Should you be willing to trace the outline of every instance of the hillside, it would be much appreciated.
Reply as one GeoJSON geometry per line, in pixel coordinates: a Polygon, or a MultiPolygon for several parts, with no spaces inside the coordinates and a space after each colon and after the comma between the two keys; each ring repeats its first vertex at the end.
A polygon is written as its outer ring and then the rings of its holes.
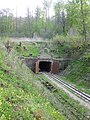
{"type": "Polygon", "coordinates": [[[10,43],[13,44],[13,47],[10,53],[8,54],[5,47],[4,40],[2,43],[0,40],[0,120],[64,120],[65,118],[62,114],[57,111],[48,100],[40,91],[38,86],[37,85],[37,79],[33,73],[23,64],[21,62],[17,53],[14,48],[15,44],[16,43],[10,43]]]}
{"type": "MultiPolygon", "coordinates": [[[[76,85],[76,88],[77,86],[79,90],[80,89],[85,92],[89,94],[90,94],[90,57],[88,56],[87,58],[83,58],[83,56],[78,60],[72,61],[71,63],[64,72],[63,75],[63,76],[67,78],[65,79],[72,83],[76,85]]],[[[88,54],[89,56],[89,53],[88,54]]]]}
{"type": "MultiPolygon", "coordinates": [[[[43,52],[48,53],[50,50],[50,55],[54,57],[55,56],[61,55],[61,58],[68,55],[65,55],[70,53],[66,52],[65,52],[69,46],[68,52],[69,51],[73,48],[73,46],[71,42],[64,42],[59,40],[60,44],[56,41],[53,42],[57,43],[53,48],[53,45],[51,41],[50,44],[41,42],[37,43],[30,43],[25,41],[25,42],[20,43],[18,37],[16,42],[10,41],[11,39],[7,38],[3,38],[0,42],[0,94],[0,120],[10,120],[8,119],[15,120],[20,120],[18,119],[25,120],[64,120],[68,119],[73,120],[79,119],[83,119],[88,120],[90,112],[87,108],[87,107],[83,106],[77,101],[72,98],[66,93],[61,89],[60,89],[55,85],[48,79],[42,74],[34,74],[23,62],[23,58],[26,57],[35,57],[39,55],[43,52]],[[56,91],[57,92],[52,92],[51,90],[47,89],[45,85],[43,83],[42,85],[42,80],[47,83],[47,81],[55,87],[56,91]],[[11,50],[9,52],[7,49],[7,43],[11,46],[11,50]]],[[[80,59],[81,60],[87,60],[87,62],[82,61],[85,65],[84,64],[85,69],[86,69],[88,61],[88,59],[86,59],[87,54],[89,50],[85,51],[83,55],[83,51],[81,51],[82,55],[81,56],[78,60],[72,57],[74,61],[70,61],[68,67],[61,72],[60,73],[60,77],[61,77],[65,80],[67,80],[75,85],[77,83],[72,81],[75,76],[75,75],[72,77],[73,73],[73,71],[72,72],[71,76],[69,71],[74,70],[72,66],[74,66],[75,70],[75,74],[78,73],[77,71],[76,73],[76,67],[79,67],[81,70],[83,66],[83,63],[81,67],[81,61],[80,63],[76,62],[80,59]],[[70,76],[72,79],[69,79],[70,76]],[[77,65],[80,64],[80,66],[77,65]]],[[[83,86],[79,85],[75,86],[81,88],[79,89],[85,88],[85,91],[89,86],[89,84],[85,81],[83,86]]],[[[77,54],[77,58],[80,53],[80,52],[77,50],[75,54],[77,54]]],[[[78,81],[77,77],[81,77],[80,75],[76,75],[78,76],[74,79],[78,81]]]]}
{"type": "Polygon", "coordinates": [[[90,120],[90,0],[13,0],[13,2],[10,0],[2,0],[0,3],[0,120],[90,120]]]}
{"type": "Polygon", "coordinates": [[[23,49],[23,47],[17,46],[15,48],[16,51],[18,52],[19,56],[29,57],[31,55],[33,57],[37,56],[44,51],[44,53],[46,53],[52,56],[52,58],[67,58],[71,60],[69,62],[68,60],[68,65],[67,67],[67,63],[62,63],[62,68],[60,73],[60,77],[61,77],[67,81],[73,84],[79,89],[82,91],[86,92],[86,93],[90,94],[90,74],[89,76],[90,70],[90,43],[88,40],[86,44],[86,49],[84,46],[84,42],[82,38],[83,37],[73,37],[67,36],[65,37],[61,36],[57,36],[52,40],[48,40],[48,42],[44,43],[43,42],[39,43],[34,43],[31,45],[28,44],[28,42],[24,43],[23,41],[22,46],[26,47],[26,50],[23,49]]]}
{"type": "Polygon", "coordinates": [[[68,66],[64,68],[64,66],[62,71],[61,69],[60,77],[61,77],[67,81],[73,84],[79,89],[82,91],[86,92],[86,93],[90,94],[90,41],[88,41],[86,42],[86,46],[85,48],[85,44],[82,38],[80,37],[71,37],[67,36],[67,37],[58,36],[54,38],[54,43],[50,45],[48,48],[50,48],[51,54],[54,58],[54,56],[61,58],[68,58],[71,60],[68,62],[68,66]],[[54,47],[53,45],[54,44],[54,47]]]}

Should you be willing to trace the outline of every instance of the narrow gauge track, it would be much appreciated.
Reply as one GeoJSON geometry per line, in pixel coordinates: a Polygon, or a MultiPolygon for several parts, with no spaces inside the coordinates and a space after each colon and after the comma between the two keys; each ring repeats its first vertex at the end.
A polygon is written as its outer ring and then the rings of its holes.
{"type": "Polygon", "coordinates": [[[43,73],[46,74],[49,78],[53,78],[54,81],[59,83],[68,88],[72,91],[82,99],[85,101],[90,103],[90,95],[87,94],[78,90],[70,84],[60,79],[55,75],[48,73],[43,73]]]}
{"type": "MultiPolygon", "coordinates": [[[[54,97],[58,100],[54,101],[56,102],[52,104],[55,104],[55,105],[56,109],[58,109],[56,106],[57,106],[56,103],[57,105],[58,103],[58,107],[60,103],[65,107],[62,107],[63,109],[60,110],[60,108],[59,111],[61,112],[65,115],[67,116],[68,120],[73,120],[71,119],[76,120],[89,120],[89,119],[86,114],[85,116],[85,113],[82,113],[76,106],[75,104],[75,107],[73,103],[72,105],[71,102],[67,99],[63,97],[65,96],[60,95],[62,94],[58,92],[60,91],[56,91],[58,90],[50,83],[42,78],[43,79],[39,79],[44,86],[49,90],[52,92],[53,92],[54,97]],[[68,113],[67,115],[65,111],[69,112],[68,113]]],[[[61,105],[60,107],[61,108],[61,105]]]]}

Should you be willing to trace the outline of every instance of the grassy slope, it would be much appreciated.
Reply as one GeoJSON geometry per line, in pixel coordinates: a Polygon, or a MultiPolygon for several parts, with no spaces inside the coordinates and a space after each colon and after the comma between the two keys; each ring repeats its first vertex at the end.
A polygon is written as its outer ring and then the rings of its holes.
{"type": "MultiPolygon", "coordinates": [[[[51,94],[49,94],[49,90],[47,93],[45,89],[44,91],[45,88],[42,88],[45,86],[41,87],[43,86],[39,84],[42,84],[37,80],[38,81],[33,82],[39,85],[38,86],[40,90],[39,93],[40,91],[44,92],[44,94],[46,97],[48,92],[48,97],[50,101],[50,103],[52,103],[56,109],[58,109],[60,111],[61,110],[62,112],[62,109],[64,109],[63,113],[65,112],[65,109],[67,110],[69,108],[65,107],[67,108],[64,108],[63,107],[63,104],[61,108],[61,104],[59,101],[59,105],[57,102],[57,105],[55,100],[54,99],[54,102],[52,98],[55,96],[51,97],[51,94]],[[57,107],[55,106],[59,106],[57,107]],[[57,108],[59,107],[59,109],[57,108]]],[[[36,53],[40,54],[39,53],[39,52],[38,51],[43,49],[45,47],[43,46],[47,46],[43,44],[38,45],[40,44],[33,45],[33,47],[35,49],[32,49],[29,51],[28,51],[30,48],[32,48],[32,45],[29,45],[25,43],[22,44],[27,48],[28,48],[28,50],[27,49],[28,53],[29,56],[29,52],[33,53],[35,54],[38,55],[36,53]],[[38,49],[35,53],[32,51],[34,50],[35,51],[36,50],[38,49]],[[43,48],[41,49],[40,48],[43,48]]],[[[77,107],[79,111],[80,110],[82,114],[83,112],[85,116],[85,111],[87,115],[86,109],[81,106],[81,108],[78,104],[78,102],[75,102],[75,106],[73,107],[77,107]]],[[[26,51],[23,50],[23,47],[18,47],[22,50],[18,51],[17,51],[19,55],[21,55],[22,56],[24,52],[24,56],[27,56],[27,55],[26,51]]],[[[64,95],[66,100],[68,98],[65,96],[69,96],[64,94],[66,93],[63,93],[61,90],[60,92],[62,95],[63,97],[64,95]]],[[[72,115],[70,114],[69,114],[69,111],[66,112],[67,114],[64,115],[68,117],[67,118],[70,116],[72,115]]],[[[72,99],[68,97],[69,100],[68,101],[73,104],[73,100],[70,100],[72,99]]],[[[61,53],[65,52],[63,50],[68,47],[65,46],[65,48],[63,48],[60,50],[64,52],[61,53]]],[[[42,78],[41,75],[40,77],[42,78]]],[[[43,77],[44,79],[44,76],[43,77]]],[[[72,107],[71,108],[72,110],[72,107]]]]}
{"type": "Polygon", "coordinates": [[[80,89],[83,91],[84,91],[90,94],[90,74],[89,76],[90,72],[90,42],[88,41],[87,43],[88,45],[84,51],[84,44],[82,38],[76,37],[65,37],[67,38],[58,36],[54,38],[55,45],[51,44],[50,50],[51,48],[51,53],[53,56],[57,56],[63,58],[71,58],[72,60],[72,62],[70,62],[68,68],[63,72],[62,76],[66,78],[64,79],[67,80],[75,85],[80,89]]]}
{"type": "Polygon", "coordinates": [[[72,83],[76,85],[78,89],[82,89],[81,90],[88,93],[89,95],[90,93],[90,52],[88,51],[85,55],[84,53],[86,52],[81,53],[83,54],[79,56],[81,57],[77,58],[77,57],[74,59],[72,61],[69,65],[65,71],[65,72],[64,76],[67,78],[65,79],[72,83]]]}
{"type": "Polygon", "coordinates": [[[0,120],[37,120],[44,120],[42,119],[49,120],[64,120],[65,118],[56,110],[55,109],[46,98],[39,93],[37,88],[34,86],[33,81],[35,82],[36,78],[31,72],[25,65],[21,65],[21,61],[17,58],[19,57],[15,51],[13,49],[12,51],[8,56],[7,53],[4,47],[2,47],[4,46],[0,47],[0,120]]]}
{"type": "Polygon", "coordinates": [[[21,47],[18,45],[15,46],[15,50],[19,53],[20,56],[29,57],[31,53],[33,58],[34,57],[35,57],[39,55],[40,54],[39,50],[40,52],[38,45],[39,44],[33,44],[35,43],[31,44],[27,42],[23,42],[21,46],[21,47]],[[24,49],[25,46],[25,51],[24,49]]]}
{"type": "Polygon", "coordinates": [[[90,61],[86,59],[82,59],[84,60],[76,60],[71,63],[65,71],[65,74],[62,75],[66,77],[66,81],[67,80],[72,83],[76,85],[77,87],[83,91],[84,91],[90,94],[90,61]]]}

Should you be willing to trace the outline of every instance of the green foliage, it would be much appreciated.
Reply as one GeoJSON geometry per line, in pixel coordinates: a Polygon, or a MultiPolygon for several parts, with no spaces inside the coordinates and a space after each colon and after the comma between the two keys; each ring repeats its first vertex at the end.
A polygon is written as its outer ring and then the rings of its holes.
{"type": "Polygon", "coordinates": [[[89,61],[89,59],[82,58],[81,60],[76,60],[71,63],[66,70],[66,73],[63,75],[65,75],[67,80],[74,84],[79,88],[84,91],[88,93],[90,93],[90,89],[89,91],[90,85],[90,76],[89,75],[90,71],[90,67],[88,66],[90,66],[89,61]]]}
{"type": "Polygon", "coordinates": [[[53,38],[53,43],[47,46],[49,49],[50,47],[50,53],[53,57],[57,57],[67,59],[67,58],[71,60],[67,63],[68,62],[62,62],[61,64],[61,68],[64,69],[66,70],[60,74],[63,74],[61,75],[67,78],[65,79],[72,83],[76,85],[76,87],[77,87],[83,91],[88,92],[86,93],[90,93],[90,89],[89,91],[90,85],[90,77],[89,72],[90,74],[90,69],[89,65],[90,67],[89,61],[90,63],[90,43],[88,40],[85,44],[82,37],[78,36],[65,36],[67,37],[57,35],[57,36],[53,38]],[[68,67],[65,69],[64,66],[67,65],[68,63],[68,67]],[[86,43],[86,48],[85,46],[86,43]],[[53,45],[54,43],[54,47],[53,45]]]}
{"type": "MultiPolygon", "coordinates": [[[[87,115],[89,111],[83,107],[75,100],[74,100],[66,93],[61,89],[58,89],[56,84],[55,86],[55,83],[52,82],[52,81],[42,74],[39,75],[39,79],[41,82],[45,82],[44,83],[48,81],[50,85],[51,84],[55,89],[56,87],[57,91],[50,93],[50,96],[49,94],[49,90],[47,91],[48,90],[44,88],[44,94],[46,93],[47,94],[48,92],[48,95],[47,95],[51,102],[55,107],[57,109],[59,109],[57,110],[64,112],[62,113],[66,115],[64,116],[68,116],[66,117],[72,120],[73,118],[73,120],[79,118],[77,119],[82,119],[86,119],[86,117],[84,118],[83,117],[83,113],[84,115],[84,116],[88,116],[87,115]],[[74,118],[74,113],[75,111],[76,118],[74,118]],[[71,115],[72,113],[73,110],[73,115],[71,115]],[[59,98],[59,103],[58,101],[59,98]],[[71,109],[71,114],[70,112],[71,109]],[[69,118],[70,117],[72,118],[69,118]]],[[[44,85],[42,86],[44,87],[44,85]]]]}
{"type": "Polygon", "coordinates": [[[29,57],[30,57],[30,55],[33,57],[35,57],[39,55],[40,53],[40,52],[39,48],[35,45],[29,44],[31,45],[24,45],[20,47],[21,46],[16,46],[15,49],[19,54],[20,56],[29,57]]]}
{"type": "Polygon", "coordinates": [[[84,49],[84,40],[83,42],[82,37],[78,36],[71,36],[73,37],[69,36],[66,36],[66,37],[58,35],[57,36],[53,38],[54,43],[50,45],[52,46],[50,47],[51,49],[51,54],[57,55],[57,57],[70,58],[76,58],[76,60],[79,56],[79,55],[83,53],[84,49]],[[55,44],[54,46],[52,45],[55,44]]]}
{"type": "Polygon", "coordinates": [[[12,22],[13,14],[12,14],[10,9],[8,8],[6,9],[4,9],[0,10],[0,33],[2,36],[6,36],[12,32],[13,30],[12,23],[11,25],[12,22]]]}
{"type": "Polygon", "coordinates": [[[89,25],[88,21],[89,23],[88,19],[90,18],[89,12],[90,12],[89,8],[90,10],[89,4],[90,6],[89,0],[83,0],[73,1],[74,0],[70,1],[69,2],[66,6],[67,14],[68,25],[68,29],[72,27],[72,28],[75,27],[76,27],[79,33],[83,35],[88,34],[89,31],[88,31],[90,27],[87,25],[89,25]]]}
{"type": "MultiPolygon", "coordinates": [[[[34,85],[36,84],[37,79],[34,75],[25,65],[21,65],[21,61],[18,58],[17,52],[13,49],[13,51],[8,55],[6,52],[5,48],[0,46],[0,120],[14,120],[18,119],[32,120],[36,119],[49,120],[54,120],[55,117],[55,120],[64,120],[65,118],[56,110],[55,109],[47,99],[42,95],[40,91],[38,91],[38,87],[34,85]],[[9,69],[6,68],[9,66],[9,69]]],[[[17,50],[20,51],[20,48],[17,50]]]]}
{"type": "MultiPolygon", "coordinates": [[[[33,34],[36,33],[37,33],[37,35],[42,37],[45,38],[53,38],[53,36],[58,34],[60,35],[64,35],[64,36],[68,34],[71,29],[74,29],[78,32],[75,34],[79,34],[85,37],[90,37],[89,32],[90,34],[90,4],[89,0],[71,0],[67,2],[63,1],[58,1],[53,4],[54,10],[55,15],[51,17],[50,12],[50,8],[52,5],[52,1],[50,0],[44,0],[43,7],[43,9],[39,8],[41,7],[36,7],[35,14],[35,16],[30,10],[30,8],[27,8],[26,15],[27,13],[26,17],[14,17],[14,16],[10,9],[6,8],[7,9],[0,9],[0,35],[3,36],[20,37],[33,37],[33,34]]],[[[75,35],[74,31],[72,34],[73,35],[75,35]]]]}

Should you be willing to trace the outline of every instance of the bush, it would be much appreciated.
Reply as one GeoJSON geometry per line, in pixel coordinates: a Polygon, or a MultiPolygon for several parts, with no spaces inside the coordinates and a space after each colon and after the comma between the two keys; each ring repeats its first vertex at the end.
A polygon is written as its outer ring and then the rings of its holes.
{"type": "Polygon", "coordinates": [[[22,33],[16,32],[13,33],[8,36],[11,37],[24,37],[26,36],[22,33]]]}
{"type": "Polygon", "coordinates": [[[49,39],[53,38],[53,32],[49,29],[48,28],[45,32],[45,29],[41,29],[40,34],[41,37],[45,39],[48,38],[49,39]]]}

